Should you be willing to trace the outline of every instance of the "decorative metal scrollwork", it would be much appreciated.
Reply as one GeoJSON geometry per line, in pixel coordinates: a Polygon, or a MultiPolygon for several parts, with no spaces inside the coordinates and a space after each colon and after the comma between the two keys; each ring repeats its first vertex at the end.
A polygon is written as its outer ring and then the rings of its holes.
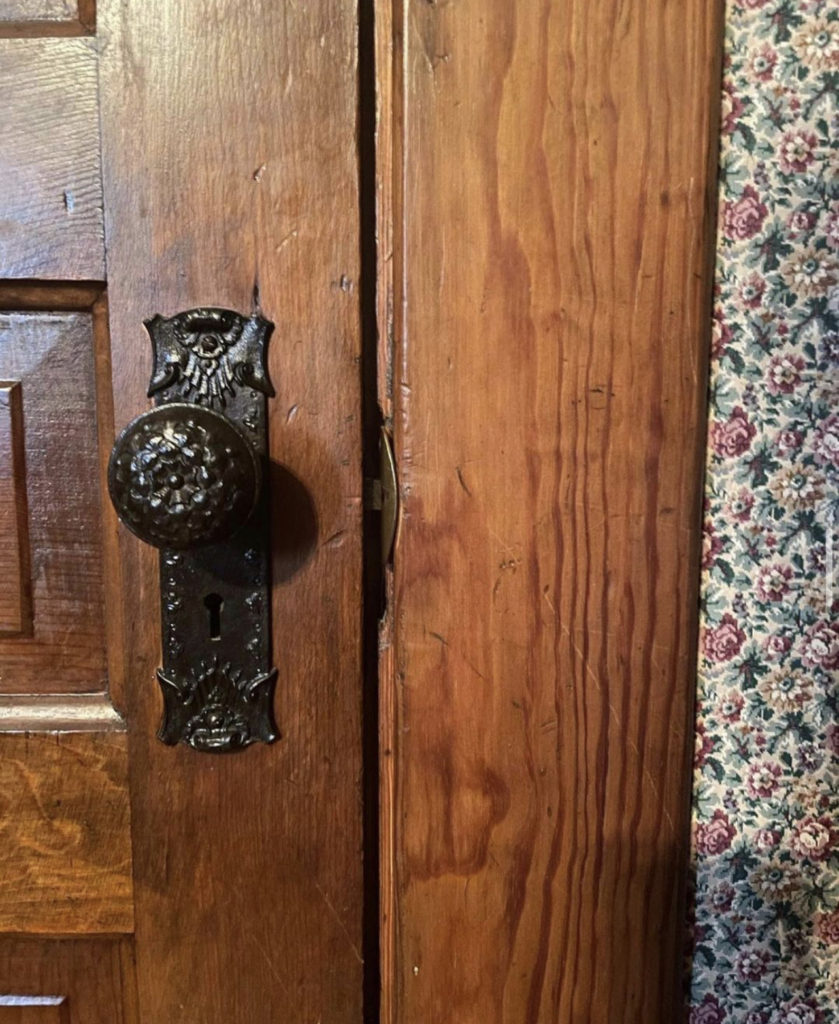
{"type": "Polygon", "coordinates": [[[274,325],[258,316],[246,317],[226,309],[203,308],[145,321],[154,347],[154,366],[149,391],[157,406],[133,420],[118,437],[109,463],[109,491],[120,518],[138,537],[160,548],[163,666],[157,673],[165,704],[159,739],[168,744],[184,743],[201,752],[235,751],[258,741],[270,743],[278,738],[272,704],[277,671],[271,667],[268,493],[261,485],[267,474],[267,397],[274,394],[265,365],[266,346],[274,325]]]}

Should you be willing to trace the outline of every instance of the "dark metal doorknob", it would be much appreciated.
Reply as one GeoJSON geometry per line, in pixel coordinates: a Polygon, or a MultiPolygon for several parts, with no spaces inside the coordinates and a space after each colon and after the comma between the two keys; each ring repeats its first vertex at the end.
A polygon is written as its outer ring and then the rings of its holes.
{"type": "Polygon", "coordinates": [[[188,549],[230,538],[249,519],[259,496],[261,480],[260,461],[251,442],[230,419],[207,408],[187,403],[169,403],[152,409],[133,420],[118,436],[110,458],[108,477],[109,493],[121,521],[142,540],[159,548],[188,549]]]}
{"type": "Polygon", "coordinates": [[[266,347],[274,325],[256,314],[245,316],[230,310],[212,307],[188,310],[167,319],[158,315],[145,322],[154,347],[154,366],[148,392],[157,405],[131,422],[117,438],[109,463],[108,486],[118,517],[136,536],[160,549],[161,615],[163,663],[157,674],[163,697],[163,718],[158,735],[167,744],[183,743],[201,752],[237,751],[256,742],[273,743],[279,736],[273,716],[273,695],[277,672],[271,665],[269,488],[260,486],[268,469],[268,423],[266,399],[274,393],[266,368],[266,347]]]}

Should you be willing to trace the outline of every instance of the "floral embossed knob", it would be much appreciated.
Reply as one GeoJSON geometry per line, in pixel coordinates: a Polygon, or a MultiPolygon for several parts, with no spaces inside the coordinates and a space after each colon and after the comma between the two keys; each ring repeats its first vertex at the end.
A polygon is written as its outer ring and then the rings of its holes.
{"type": "Polygon", "coordinates": [[[204,407],[185,403],[170,403],[156,407],[133,420],[117,438],[109,463],[108,482],[111,498],[121,520],[137,536],[156,547],[182,549],[218,542],[234,534],[249,519],[260,493],[261,475],[259,457],[242,430],[226,417],[204,407]]]}

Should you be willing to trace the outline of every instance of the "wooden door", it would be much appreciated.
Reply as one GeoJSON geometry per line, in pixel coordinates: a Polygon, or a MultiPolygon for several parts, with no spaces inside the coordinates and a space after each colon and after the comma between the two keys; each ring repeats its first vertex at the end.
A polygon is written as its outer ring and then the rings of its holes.
{"type": "Polygon", "coordinates": [[[378,8],[382,400],[393,426],[402,502],[381,678],[383,1020],[389,1024],[670,1024],[678,1020],[687,853],[707,341],[709,333],[721,5],[717,0],[401,0],[378,8]]]}
{"type": "Polygon", "coordinates": [[[681,897],[686,871],[687,793],[720,20],[718,0],[384,0],[376,5],[330,0],[143,0],[0,0],[0,173],[0,559],[0,1024],[164,1024],[359,1023],[375,972],[373,928],[362,933],[362,393],[371,362],[360,337],[378,302],[380,405],[394,438],[403,507],[380,638],[380,849],[366,848],[381,877],[381,1020],[391,1024],[668,1024],[677,1019],[681,897]],[[155,553],[120,528],[103,495],[104,468],[116,429],[144,409],[152,357],[142,320],[208,304],[275,321],[268,364],[279,395],[271,402],[273,637],[280,742],[220,758],[158,743],[159,587],[155,553]],[[378,295],[369,274],[378,243],[378,295]]]}
{"type": "Polygon", "coordinates": [[[356,22],[354,3],[211,0],[77,0],[0,0],[0,575],[0,1024],[265,1024],[283,1021],[358,1024],[362,1015],[361,700],[361,528],[356,22]],[[270,404],[274,664],[280,741],[220,757],[162,744],[154,737],[159,723],[160,605],[156,554],[123,529],[103,496],[104,469],[115,431],[146,407],[152,353],[142,321],[200,306],[259,313],[276,324],[268,361],[277,396],[270,404]]]}

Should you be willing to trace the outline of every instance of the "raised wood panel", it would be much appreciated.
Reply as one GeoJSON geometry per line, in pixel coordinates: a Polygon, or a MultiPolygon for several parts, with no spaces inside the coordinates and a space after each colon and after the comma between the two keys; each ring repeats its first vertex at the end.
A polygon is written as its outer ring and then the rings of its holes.
{"type": "Polygon", "coordinates": [[[408,0],[390,30],[397,50],[392,116],[400,134],[394,161],[394,234],[394,330],[393,397],[403,513],[395,561],[392,678],[386,679],[383,777],[396,802],[385,818],[383,850],[392,852],[393,885],[382,894],[387,1024],[670,1024],[677,1019],[686,852],[701,482],[721,4],[704,0],[616,2],[609,0],[459,0],[455,3],[408,0]]]}
{"type": "Polygon", "coordinates": [[[101,510],[92,319],[88,313],[0,314],[0,378],[18,380],[22,415],[32,600],[32,637],[0,639],[0,693],[62,693],[105,690],[107,679],[104,629],[101,510]]]}
{"type": "Polygon", "coordinates": [[[130,823],[127,781],[127,742],[124,733],[102,734],[73,734],[0,735],[0,932],[52,935],[103,934],[130,932],[133,926],[130,823]]]}
{"type": "Polygon", "coordinates": [[[99,5],[104,173],[115,416],[119,427],[144,408],[152,354],[141,321],[206,304],[261,311],[276,324],[268,361],[278,396],[270,403],[274,540],[273,654],[279,671],[276,712],[282,739],[225,758],[165,747],[155,738],[161,709],[154,673],[160,662],[156,554],[123,531],[120,544],[124,579],[126,707],[131,743],[138,981],[143,1021],[188,1023],[306,1021],[359,1024],[362,1003],[360,743],[361,524],[355,4],[322,0],[297,5],[258,0],[244,10],[236,0],[188,3],[107,1],[99,5]]]}
{"type": "Polygon", "coordinates": [[[104,260],[97,83],[97,56],[92,41],[85,39],[0,39],[0,94],[3,98],[3,116],[0,128],[0,267],[3,277],[78,280],[101,280],[104,276],[104,260]]]}
{"type": "MultiPolygon", "coordinates": [[[[58,993],[64,998],[57,1021],[61,1024],[139,1024],[133,978],[133,941],[127,938],[64,940],[0,936],[0,992],[35,998],[58,993]]],[[[22,1016],[21,1024],[40,1024],[41,1017],[22,1016]]],[[[34,1005],[22,1008],[31,1015],[37,1009],[34,1005]]],[[[45,1017],[49,1024],[56,1024],[56,1018],[45,1017]]],[[[6,1018],[0,1016],[0,1024],[6,1024],[6,1018]]]]}
{"type": "Polygon", "coordinates": [[[68,21],[78,16],[78,5],[76,0],[0,0],[0,22],[53,21],[68,21]]]}
{"type": "Polygon", "coordinates": [[[23,427],[23,418],[20,382],[0,382],[0,577],[4,581],[0,593],[0,635],[20,635],[31,631],[31,586],[23,427]]]}
{"type": "Polygon", "coordinates": [[[0,1024],[72,1024],[67,1000],[62,997],[46,997],[0,996],[0,1024]]]}
{"type": "Polygon", "coordinates": [[[72,35],[92,33],[95,27],[95,0],[0,0],[0,35],[72,35]]]}

